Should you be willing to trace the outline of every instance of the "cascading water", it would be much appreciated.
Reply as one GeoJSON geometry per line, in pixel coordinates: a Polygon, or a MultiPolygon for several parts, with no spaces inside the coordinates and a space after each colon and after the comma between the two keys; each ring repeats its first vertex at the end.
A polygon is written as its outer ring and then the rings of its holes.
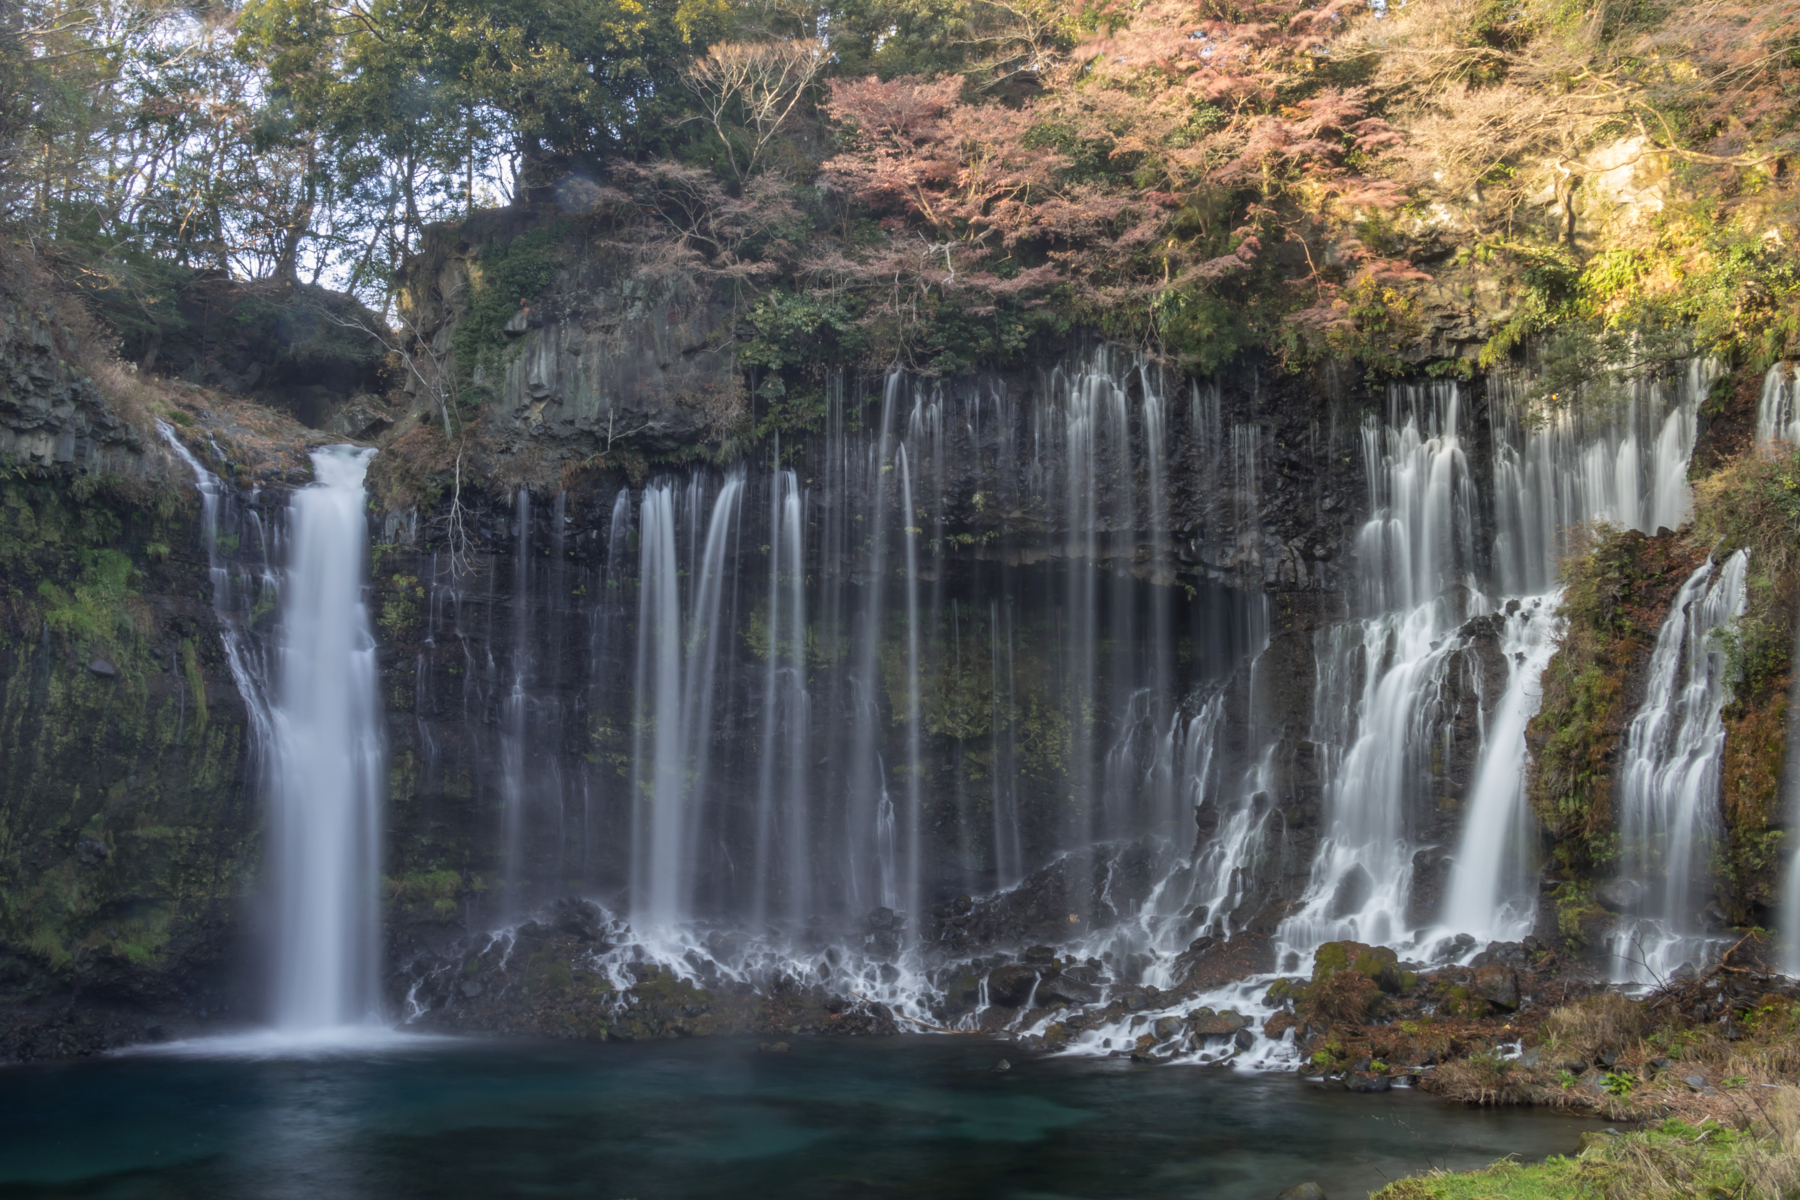
{"type": "MultiPolygon", "coordinates": [[[[1063,889],[1070,935],[1142,980],[1161,978],[1194,935],[1233,936],[1255,900],[1292,872],[1289,794],[1297,742],[1322,786],[1322,822],[1302,898],[1277,935],[1293,966],[1322,940],[1347,937],[1429,949],[1444,935],[1517,936],[1536,910],[1535,865],[1518,763],[1556,627],[1552,581],[1565,525],[1606,517],[1649,529],[1682,519],[1686,456],[1708,371],[1637,387],[1616,411],[1524,424],[1507,380],[1492,381],[1487,430],[1467,428],[1467,394],[1455,383],[1391,389],[1386,412],[1361,428],[1370,517],[1357,536],[1352,616],[1317,629],[1311,708],[1259,725],[1264,586],[1307,585],[1310,567],[1278,535],[1289,450],[1249,406],[1227,417],[1218,387],[1194,385],[1186,421],[1170,422],[1163,374],[1104,348],[1045,372],[1038,404],[1021,404],[993,381],[924,382],[895,371],[872,397],[830,380],[821,435],[725,474],[705,468],[622,493],[594,521],[588,568],[564,566],[562,515],[519,495],[512,529],[518,540],[513,586],[512,635],[511,659],[464,675],[501,769],[486,776],[508,815],[507,866],[538,886],[568,863],[559,846],[572,819],[586,886],[662,949],[709,958],[709,929],[750,926],[768,970],[790,946],[867,937],[892,969],[854,977],[860,991],[894,1002],[921,965],[916,953],[944,898],[1003,888],[1041,869],[1063,889]],[[590,672],[580,700],[588,747],[573,808],[560,782],[510,770],[508,739],[537,748],[564,664],[556,602],[572,588],[600,598],[582,609],[590,672]],[[1425,862],[1449,865],[1440,896],[1414,879],[1425,862]],[[1475,477],[1485,434],[1494,474],[1475,477]]],[[[489,578],[489,628],[505,613],[504,573],[489,578]]],[[[852,968],[804,963],[827,979],[852,968]]]]}
{"type": "Polygon", "coordinates": [[[1468,813],[1458,845],[1442,919],[1449,931],[1470,934],[1478,943],[1520,940],[1535,926],[1534,826],[1525,797],[1527,774],[1521,767],[1524,756],[1526,727],[1538,709],[1540,679],[1559,643],[1562,623],[1554,616],[1558,595],[1509,601],[1499,618],[1504,622],[1499,645],[1508,671],[1507,685],[1484,733],[1485,748],[1468,800],[1468,813]]]}
{"type": "Polygon", "coordinates": [[[364,1025],[380,1017],[378,991],[380,805],[383,767],[374,642],[363,593],[367,545],[363,479],[374,451],[345,446],[313,451],[315,483],[294,492],[287,516],[287,566],[279,574],[270,564],[270,540],[255,509],[239,505],[223,483],[186,450],[165,425],[161,434],[194,473],[202,498],[202,537],[208,551],[217,614],[231,672],[250,713],[253,760],[268,789],[273,972],[271,1014],[278,1032],[304,1036],[364,1025]],[[246,528],[254,533],[259,557],[249,572],[229,561],[222,550],[227,518],[241,552],[246,528]],[[276,610],[278,624],[266,644],[253,627],[255,610],[265,605],[276,610]],[[246,585],[245,575],[255,576],[255,594],[246,585]]]}
{"type": "Polygon", "coordinates": [[[377,979],[379,847],[382,756],[374,642],[363,594],[367,546],[363,480],[373,450],[333,446],[312,453],[317,483],[294,492],[290,514],[290,561],[282,603],[272,721],[270,850],[275,899],[274,1023],[283,1031],[304,1032],[368,1022],[378,1016],[377,979]]]}
{"type": "MultiPolygon", "coordinates": [[[[1800,448],[1800,378],[1794,363],[1777,363],[1765,374],[1758,407],[1758,441],[1763,444],[1784,443],[1788,453],[1800,448]]],[[[1780,905],[1779,928],[1784,972],[1800,977],[1800,838],[1789,857],[1780,905]]],[[[1800,829],[1800,754],[1788,753],[1785,757],[1781,792],[1790,822],[1800,829]]],[[[1800,678],[1796,678],[1790,699],[1787,747],[1800,746],[1800,678]]],[[[1800,663],[1800,627],[1796,628],[1793,660],[1800,663]]]]}
{"type": "Polygon", "coordinates": [[[1618,794],[1621,831],[1622,885],[1631,885],[1631,912],[1614,931],[1610,943],[1615,981],[1658,984],[1685,963],[1697,967],[1709,941],[1700,909],[1709,889],[1704,878],[1720,825],[1717,803],[1724,734],[1721,713],[1729,695],[1724,652],[1716,637],[1744,610],[1748,553],[1739,550],[1718,569],[1710,558],[1690,576],[1671,604],[1651,659],[1645,702],[1630,724],[1622,752],[1618,794]]]}
{"type": "Polygon", "coordinates": [[[1346,938],[1406,945],[1464,933],[1483,941],[1517,939],[1534,924],[1537,895],[1530,819],[1524,788],[1525,729],[1538,705],[1540,677],[1557,645],[1557,564],[1573,527],[1605,520],[1648,532],[1681,524],[1692,501],[1685,478],[1698,411],[1717,368],[1697,360],[1674,380],[1639,379],[1620,403],[1590,411],[1568,410],[1527,427],[1512,378],[1489,379],[1493,542],[1485,564],[1477,535],[1483,499],[1463,448],[1459,390],[1452,384],[1392,389],[1387,423],[1364,423],[1371,518],[1358,536],[1358,579],[1365,616],[1319,634],[1313,739],[1326,761],[1328,822],[1300,910],[1281,926],[1282,962],[1295,965],[1321,941],[1346,938]],[[1407,815],[1427,810],[1453,751],[1449,685],[1469,666],[1474,617],[1491,613],[1507,675],[1504,690],[1473,713],[1479,746],[1445,895],[1435,923],[1416,911],[1411,892],[1420,840],[1407,815]],[[1497,580],[1505,600],[1489,601],[1479,582],[1497,580]]]}
{"type": "MultiPolygon", "coordinates": [[[[654,484],[645,490],[641,508],[639,642],[635,740],[637,747],[633,794],[638,800],[634,837],[633,914],[650,927],[664,927],[688,918],[692,911],[697,844],[706,826],[715,693],[727,640],[721,617],[730,545],[744,484],[741,474],[728,476],[713,503],[702,548],[691,534],[685,610],[676,536],[677,516],[674,487],[667,483],[654,484]]],[[[698,489],[686,498],[691,521],[698,525],[698,489]]]]}
{"type": "Polygon", "coordinates": [[[1371,418],[1363,429],[1371,517],[1358,536],[1359,576],[1365,618],[1332,627],[1320,635],[1313,740],[1327,755],[1326,828],[1300,908],[1278,931],[1283,961],[1299,962],[1320,942],[1345,938],[1375,943],[1397,942],[1409,929],[1414,842],[1407,825],[1421,782],[1433,779],[1432,758],[1445,750],[1435,735],[1460,641],[1452,634],[1465,616],[1486,606],[1474,587],[1473,520],[1477,499],[1458,425],[1462,395],[1454,383],[1422,389],[1393,389],[1386,426],[1371,418]]]}
{"type": "Polygon", "coordinates": [[[1489,380],[1494,445],[1494,572],[1503,595],[1545,594],[1552,586],[1571,531],[1600,520],[1649,533],[1681,526],[1692,504],[1686,473],[1694,446],[1699,408],[1719,370],[1711,360],[1695,359],[1674,379],[1645,378],[1633,381],[1620,402],[1556,410],[1525,429],[1521,379],[1504,374],[1489,380]]]}
{"type": "Polygon", "coordinates": [[[1758,416],[1758,441],[1763,443],[1778,442],[1800,445],[1800,378],[1793,363],[1778,363],[1770,368],[1765,375],[1759,399],[1758,416]]]}

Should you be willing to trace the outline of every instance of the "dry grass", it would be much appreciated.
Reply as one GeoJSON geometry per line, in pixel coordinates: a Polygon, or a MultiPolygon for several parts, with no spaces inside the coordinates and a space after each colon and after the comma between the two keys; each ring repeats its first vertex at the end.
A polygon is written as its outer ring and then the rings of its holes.
{"type": "Polygon", "coordinates": [[[1374,1016],[1382,1000],[1380,988],[1370,977],[1357,970],[1344,970],[1310,985],[1303,1006],[1308,1014],[1329,1023],[1365,1024],[1374,1016]]]}
{"type": "Polygon", "coordinates": [[[1441,1066],[1431,1077],[1429,1090],[1448,1100],[1481,1106],[1524,1105],[1545,1103],[1529,1073],[1512,1061],[1491,1052],[1482,1053],[1456,1060],[1441,1066]]]}
{"type": "Polygon", "coordinates": [[[1576,1001],[1555,1010],[1546,1018],[1540,1028],[1546,1050],[1551,1056],[1589,1060],[1606,1050],[1620,1051],[1639,1042],[1647,1031],[1648,1019],[1642,1003],[1611,992],[1602,992],[1576,1001]]]}

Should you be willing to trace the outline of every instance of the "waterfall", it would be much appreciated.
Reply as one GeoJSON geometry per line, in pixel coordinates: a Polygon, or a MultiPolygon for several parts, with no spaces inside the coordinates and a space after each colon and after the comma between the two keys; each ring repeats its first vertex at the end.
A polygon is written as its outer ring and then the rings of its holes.
{"type": "Polygon", "coordinates": [[[1765,375],[1759,399],[1757,431],[1757,440],[1762,443],[1781,441],[1800,446],[1800,376],[1795,375],[1795,363],[1776,363],[1765,375]]]}
{"type": "Polygon", "coordinates": [[[378,1013],[376,978],[379,925],[379,813],[383,765],[374,643],[364,596],[367,543],[363,480],[373,450],[331,446],[312,453],[317,483],[294,492],[290,509],[291,554],[281,612],[273,719],[271,860],[275,897],[275,1023],[288,1031],[312,1030],[367,1022],[378,1013]]]}
{"type": "Polygon", "coordinates": [[[288,509],[287,568],[277,576],[257,514],[238,510],[223,484],[162,426],[159,431],[193,472],[202,497],[202,537],[207,546],[215,606],[231,671],[251,717],[252,758],[266,779],[270,803],[268,859],[272,902],[272,1020],[279,1031],[306,1034],[365,1024],[378,1018],[379,864],[383,756],[374,641],[364,596],[367,542],[363,479],[374,451],[345,445],[312,451],[316,482],[294,492],[288,509]],[[260,653],[250,597],[242,595],[221,547],[222,517],[229,510],[239,526],[255,526],[262,558],[255,603],[273,599],[278,618],[271,654],[260,653]]]}
{"type": "Polygon", "coordinates": [[[274,737],[268,703],[267,666],[251,633],[252,615],[262,602],[278,600],[280,586],[268,558],[268,542],[255,510],[241,511],[221,480],[196,459],[176,437],[170,426],[158,421],[158,432],[193,474],[201,497],[201,539],[207,553],[213,606],[229,668],[250,720],[250,770],[255,778],[266,768],[265,760],[274,737]],[[260,557],[255,574],[256,594],[249,594],[241,579],[233,579],[233,567],[220,546],[228,519],[232,527],[230,535],[239,546],[243,545],[242,528],[247,524],[254,528],[260,557]]]}
{"type": "Polygon", "coordinates": [[[530,619],[531,507],[529,491],[521,486],[515,496],[515,542],[513,568],[511,681],[502,705],[501,755],[502,759],[502,841],[504,852],[505,906],[514,916],[524,908],[520,894],[524,853],[525,806],[527,801],[527,681],[531,674],[530,619]]]}
{"type": "Polygon", "coordinates": [[[1650,533],[1680,527],[1692,504],[1686,476],[1697,430],[1698,410],[1719,370],[1710,360],[1695,359],[1675,379],[1635,379],[1622,402],[1555,411],[1528,429],[1523,427],[1522,379],[1500,373],[1489,378],[1491,422],[1494,440],[1495,572],[1503,594],[1515,596],[1548,592],[1571,529],[1600,520],[1650,533]]]}
{"type": "Polygon", "coordinates": [[[1321,942],[1346,938],[1380,944],[1400,940],[1410,927],[1413,846],[1408,817],[1422,787],[1432,786],[1432,758],[1447,748],[1436,738],[1453,661],[1463,645],[1454,632],[1467,612],[1485,606],[1473,583],[1473,516],[1477,498],[1458,427],[1462,394],[1456,384],[1447,382],[1423,388],[1392,388],[1387,424],[1369,418],[1361,431],[1368,472],[1370,518],[1357,536],[1358,585],[1365,616],[1324,630],[1316,640],[1317,674],[1312,741],[1323,749],[1327,782],[1323,833],[1299,911],[1282,922],[1277,936],[1285,954],[1300,960],[1321,942]]]}
{"type": "Polygon", "coordinates": [[[919,572],[917,553],[918,537],[909,462],[905,445],[897,449],[896,461],[901,483],[903,532],[905,548],[906,627],[905,658],[906,707],[905,711],[907,800],[904,888],[894,906],[919,915],[923,815],[922,778],[924,768],[922,751],[923,723],[919,672],[921,651],[918,594],[919,572]]]}
{"type": "Polygon", "coordinates": [[[665,480],[646,487],[640,506],[640,584],[638,666],[635,689],[632,794],[635,801],[632,870],[633,913],[651,927],[668,927],[691,915],[698,853],[709,797],[715,690],[727,640],[720,620],[730,546],[744,481],[736,471],[724,481],[712,506],[703,545],[698,538],[699,488],[691,488],[685,502],[690,514],[688,596],[683,610],[681,559],[677,551],[678,514],[674,487],[665,480]]]}
{"type": "Polygon", "coordinates": [[[1507,685],[1485,734],[1485,747],[1468,800],[1468,813],[1458,846],[1443,921],[1450,931],[1473,934],[1479,943],[1517,940],[1531,932],[1537,918],[1534,902],[1537,893],[1532,846],[1535,828],[1525,796],[1528,775],[1523,768],[1526,728],[1539,707],[1539,682],[1559,644],[1562,623],[1553,615],[1560,598],[1559,594],[1507,602],[1500,647],[1508,670],[1507,685]]]}
{"type": "Polygon", "coordinates": [[[1386,420],[1366,419],[1362,430],[1370,515],[1356,539],[1358,617],[1318,632],[1312,736],[1326,781],[1325,824],[1301,905],[1277,931],[1285,955],[1296,962],[1322,941],[1342,938],[1399,943],[1450,932],[1511,939],[1530,931],[1536,916],[1535,858],[1524,782],[1525,731],[1539,704],[1541,675],[1557,645],[1557,570],[1570,527],[1605,520],[1650,532],[1682,523],[1692,500],[1686,480],[1699,407],[1718,368],[1697,360],[1672,379],[1638,379],[1616,405],[1563,411],[1535,424],[1523,420],[1517,380],[1500,374],[1488,380],[1492,469],[1488,501],[1469,464],[1462,424],[1462,395],[1455,383],[1390,387],[1386,420]],[[1472,616],[1492,622],[1507,675],[1500,695],[1479,698],[1475,765],[1437,926],[1420,921],[1412,893],[1414,856],[1424,848],[1417,817],[1446,802],[1443,764],[1455,753],[1453,688],[1477,651],[1472,616]],[[1484,507],[1494,522],[1491,553],[1483,555],[1479,533],[1484,507]],[[1502,600],[1489,599],[1483,582],[1498,584],[1502,600]]]}
{"type": "Polygon", "coordinates": [[[1744,611],[1748,552],[1737,551],[1718,569],[1710,558],[1688,578],[1670,606],[1651,658],[1644,704],[1631,721],[1621,755],[1618,801],[1621,832],[1621,885],[1634,895],[1629,911],[1609,940],[1615,981],[1659,983],[1685,963],[1697,964],[1709,942],[1699,910],[1709,888],[1710,852],[1719,834],[1718,791],[1724,736],[1721,713],[1729,695],[1724,653],[1715,636],[1744,611]]]}
{"type": "Polygon", "coordinates": [[[771,477],[769,522],[772,533],[767,594],[766,642],[756,844],[756,881],[752,912],[759,925],[767,916],[770,887],[782,896],[785,917],[798,921],[808,915],[810,903],[807,755],[810,706],[806,683],[807,634],[802,500],[795,471],[782,469],[771,477]]]}

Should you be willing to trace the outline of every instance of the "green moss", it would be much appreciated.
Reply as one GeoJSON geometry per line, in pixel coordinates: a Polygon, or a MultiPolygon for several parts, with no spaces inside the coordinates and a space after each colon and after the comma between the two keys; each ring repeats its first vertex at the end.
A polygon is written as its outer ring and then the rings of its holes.
{"type": "Polygon", "coordinates": [[[419,623],[424,594],[424,588],[416,577],[396,573],[391,575],[383,592],[381,614],[377,622],[389,641],[399,640],[419,623]]]}
{"type": "Polygon", "coordinates": [[[224,669],[216,642],[205,631],[178,641],[137,594],[153,581],[158,592],[192,595],[207,585],[155,545],[193,534],[187,523],[169,524],[177,489],[129,489],[107,482],[77,490],[72,480],[26,475],[0,484],[0,572],[11,586],[12,621],[0,622],[0,777],[7,781],[0,823],[0,949],[33,967],[17,986],[35,995],[75,986],[91,970],[156,972],[171,967],[170,945],[184,945],[183,962],[203,961],[211,936],[245,888],[256,863],[254,820],[241,792],[244,729],[237,710],[207,711],[206,674],[224,669]],[[103,655],[115,668],[109,677],[87,670],[89,657],[103,655]]]}
{"type": "Polygon", "coordinates": [[[1542,678],[1542,701],[1528,731],[1533,763],[1528,795],[1534,812],[1554,839],[1556,855],[1565,868],[1583,873],[1604,866],[1617,853],[1611,799],[1613,757],[1624,730],[1623,681],[1635,658],[1653,642],[1674,591],[1698,561],[1688,545],[1671,538],[1648,538],[1639,532],[1603,527],[1591,531],[1586,552],[1571,556],[1563,567],[1565,634],[1542,678]]]}
{"type": "Polygon", "coordinates": [[[456,898],[462,886],[462,878],[459,872],[445,869],[384,877],[384,894],[391,904],[398,907],[425,907],[439,917],[454,915],[457,909],[456,898]]]}
{"type": "Polygon", "coordinates": [[[473,384],[479,371],[490,391],[496,385],[508,358],[517,352],[503,329],[520,309],[533,303],[555,280],[563,244],[570,231],[567,222],[557,222],[502,243],[492,242],[484,246],[472,269],[468,312],[456,325],[451,338],[458,378],[463,388],[473,384]]]}
{"type": "Polygon", "coordinates": [[[196,738],[203,736],[209,717],[206,694],[206,684],[198,662],[194,640],[185,638],[181,645],[181,659],[186,682],[194,704],[194,714],[191,727],[196,738]]]}

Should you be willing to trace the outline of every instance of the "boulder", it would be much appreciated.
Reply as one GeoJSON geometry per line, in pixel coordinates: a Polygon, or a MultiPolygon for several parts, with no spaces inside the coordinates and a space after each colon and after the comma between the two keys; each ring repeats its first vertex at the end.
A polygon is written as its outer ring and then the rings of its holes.
{"type": "Polygon", "coordinates": [[[1097,1003],[1101,993],[1098,987],[1075,978],[1071,974],[1058,972],[1045,977],[1038,983],[1037,1000],[1041,1005],[1059,1001],[1075,1007],[1097,1003]]]}
{"type": "Polygon", "coordinates": [[[1609,882],[1595,889],[1594,898],[1601,905],[1612,912],[1626,914],[1635,912],[1643,897],[1646,888],[1635,880],[1620,878],[1609,882]]]}
{"type": "Polygon", "coordinates": [[[1370,977],[1386,993],[1395,994],[1405,989],[1406,977],[1399,965],[1397,952],[1387,947],[1376,947],[1349,941],[1325,943],[1315,953],[1312,981],[1316,983],[1346,970],[1355,970],[1370,977]]]}
{"type": "Polygon", "coordinates": [[[1464,933],[1451,938],[1447,937],[1442,939],[1433,946],[1430,955],[1431,961],[1438,963],[1448,962],[1462,957],[1475,948],[1476,942],[1471,935],[1464,933]]]}
{"type": "Polygon", "coordinates": [[[1469,987],[1470,992],[1500,1008],[1517,1009],[1519,1002],[1519,996],[1516,978],[1511,967],[1500,963],[1490,963],[1476,969],[1469,987]]]}
{"type": "Polygon", "coordinates": [[[1158,1042],[1165,1042],[1180,1036],[1184,1028],[1184,1024],[1181,1019],[1173,1016],[1166,1016],[1157,1019],[1152,1026],[1154,1036],[1158,1042]]]}
{"type": "Polygon", "coordinates": [[[1186,1023],[1195,1035],[1203,1038],[1230,1037],[1250,1026],[1251,1020],[1232,1010],[1217,1012],[1209,1008],[1200,1008],[1189,1012],[1186,1023]]]}
{"type": "Polygon", "coordinates": [[[1022,964],[1011,964],[996,968],[990,972],[987,979],[989,1003],[1000,1007],[1017,1008],[1025,1004],[1037,985],[1041,974],[1037,968],[1022,964]]]}
{"type": "Polygon", "coordinates": [[[1345,1087],[1349,1092],[1367,1094],[1382,1093],[1391,1090],[1392,1082],[1388,1075],[1365,1072],[1353,1072],[1345,1080],[1345,1087]]]}
{"type": "Polygon", "coordinates": [[[1327,1200],[1326,1194],[1316,1182],[1307,1182],[1283,1190],[1275,1196],[1275,1200],[1327,1200]]]}

